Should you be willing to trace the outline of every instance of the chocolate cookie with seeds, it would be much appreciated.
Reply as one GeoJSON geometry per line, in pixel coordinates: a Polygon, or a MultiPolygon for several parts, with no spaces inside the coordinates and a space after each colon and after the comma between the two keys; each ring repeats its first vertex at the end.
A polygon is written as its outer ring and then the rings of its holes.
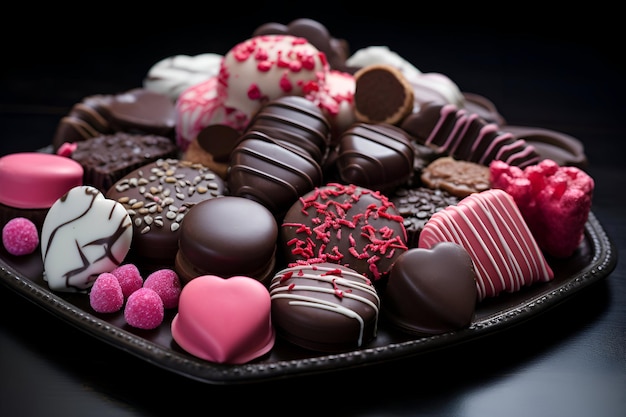
{"type": "Polygon", "coordinates": [[[202,201],[223,196],[226,188],[224,180],[213,171],[204,165],[177,159],[160,159],[134,170],[116,182],[106,193],[106,197],[122,203],[128,212],[133,223],[133,233],[132,244],[127,258],[146,272],[166,267],[171,268],[178,250],[179,228],[187,212],[196,204],[202,201]]]}
{"type": "Polygon", "coordinates": [[[390,197],[391,202],[395,205],[398,212],[404,219],[403,223],[407,233],[407,246],[410,248],[418,246],[419,235],[423,229],[426,223],[434,213],[445,208],[450,205],[456,205],[461,199],[444,190],[419,186],[414,188],[398,187],[390,197]]]}

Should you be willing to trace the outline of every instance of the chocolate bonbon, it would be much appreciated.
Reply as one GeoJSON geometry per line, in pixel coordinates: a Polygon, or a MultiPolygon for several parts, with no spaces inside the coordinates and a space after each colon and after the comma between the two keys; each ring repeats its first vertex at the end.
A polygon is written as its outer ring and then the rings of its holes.
{"type": "Polygon", "coordinates": [[[469,326],[474,316],[477,301],[476,276],[472,259],[467,250],[460,245],[450,242],[441,242],[429,249],[413,248],[402,254],[393,266],[388,283],[384,291],[385,315],[392,324],[405,332],[415,334],[438,334],[461,329],[469,326]]]}
{"type": "Polygon", "coordinates": [[[313,265],[298,265],[278,271],[272,279],[269,287],[272,307],[272,319],[277,331],[285,340],[307,349],[330,352],[338,352],[359,348],[376,337],[380,310],[380,299],[376,289],[369,279],[353,270],[344,266],[331,263],[321,263],[313,265]]]}
{"type": "Polygon", "coordinates": [[[419,142],[434,147],[454,158],[487,165],[493,160],[502,160],[512,165],[523,167],[539,162],[540,157],[532,146],[522,140],[503,130],[496,124],[487,122],[475,113],[470,113],[451,104],[444,105],[432,103],[411,114],[404,119],[401,126],[419,142]]]}
{"type": "Polygon", "coordinates": [[[366,188],[384,191],[391,190],[397,186],[408,181],[413,174],[414,166],[414,149],[411,144],[411,139],[403,130],[386,123],[375,124],[365,123],[356,123],[343,133],[339,140],[335,163],[338,174],[342,182],[362,186],[366,188]]]}
{"type": "Polygon", "coordinates": [[[281,237],[285,253],[285,259],[289,266],[330,262],[346,266],[366,276],[373,282],[383,280],[388,274],[393,263],[398,256],[407,249],[407,237],[402,218],[387,197],[379,192],[358,186],[330,183],[310,191],[295,202],[285,216],[281,228],[281,237]]]}
{"type": "Polygon", "coordinates": [[[144,133],[174,138],[175,128],[175,106],[168,97],[162,94],[142,88],[135,88],[124,92],[113,94],[100,94],[88,96],[72,107],[68,115],[60,120],[52,140],[53,150],[57,151],[64,143],[72,143],[103,134],[109,134],[117,132],[144,133]]]}
{"type": "Polygon", "coordinates": [[[180,231],[179,246],[175,261],[175,269],[184,285],[201,275],[216,275],[226,278],[237,275],[244,275],[264,282],[272,277],[276,261],[276,253],[278,233],[278,226],[272,213],[263,205],[247,198],[232,196],[225,196],[200,202],[190,210],[182,224],[180,231]]]}
{"type": "Polygon", "coordinates": [[[246,276],[235,276],[227,279],[214,275],[203,275],[194,279],[183,287],[180,295],[178,311],[171,324],[172,336],[177,345],[187,352],[195,356],[215,363],[240,364],[250,362],[268,353],[273,347],[276,339],[275,330],[271,320],[271,301],[266,287],[256,279],[246,276]]]}

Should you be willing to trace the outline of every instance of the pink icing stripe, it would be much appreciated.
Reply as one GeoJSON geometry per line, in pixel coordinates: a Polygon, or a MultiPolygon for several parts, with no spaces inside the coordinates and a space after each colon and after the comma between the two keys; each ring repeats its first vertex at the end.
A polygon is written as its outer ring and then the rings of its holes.
{"type": "Polygon", "coordinates": [[[452,130],[449,134],[446,140],[441,148],[449,154],[453,154],[460,143],[464,137],[463,132],[467,130],[468,123],[467,122],[468,117],[466,114],[465,110],[459,110],[456,114],[457,119],[456,119],[452,130]]]}
{"type": "MultiPolygon", "coordinates": [[[[447,104],[442,107],[440,111],[440,116],[435,126],[432,130],[431,133],[425,142],[427,145],[432,143],[432,142],[437,136],[442,127],[450,114],[455,114],[457,111],[457,107],[452,104],[447,104]]],[[[442,148],[442,152],[447,150],[442,148]]]]}
{"type": "MultiPolygon", "coordinates": [[[[509,134],[501,134],[490,140],[490,144],[484,152],[478,162],[478,163],[482,164],[486,164],[487,156],[490,155],[493,150],[498,148],[502,146],[502,143],[506,143],[512,136],[509,134]]],[[[498,126],[494,124],[487,124],[480,130],[479,141],[483,140],[489,135],[498,132],[498,126]]]]}

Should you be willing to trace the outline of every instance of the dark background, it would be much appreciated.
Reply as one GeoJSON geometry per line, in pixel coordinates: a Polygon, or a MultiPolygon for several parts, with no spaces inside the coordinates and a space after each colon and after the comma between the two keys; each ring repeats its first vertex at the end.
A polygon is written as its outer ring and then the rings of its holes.
{"type": "MultiPolygon", "coordinates": [[[[235,43],[247,39],[258,25],[271,21],[286,23],[298,17],[311,17],[325,24],[334,37],[347,39],[353,52],[365,46],[385,45],[416,65],[423,72],[440,72],[450,77],[463,91],[481,94],[492,100],[509,124],[542,127],[570,134],[583,142],[590,164],[588,171],[596,181],[593,211],[614,242],[621,260],[626,246],[624,161],[626,72],[620,62],[623,36],[618,36],[609,8],[599,13],[559,11],[558,15],[547,15],[542,8],[512,9],[444,6],[435,11],[417,3],[411,11],[394,4],[393,15],[359,16],[365,5],[338,1],[331,15],[319,2],[306,6],[316,11],[290,10],[287,3],[275,2],[227,13],[217,11],[217,4],[208,4],[200,10],[184,3],[164,6],[148,5],[136,13],[110,3],[89,5],[89,11],[55,9],[5,14],[2,36],[5,41],[0,82],[0,154],[38,149],[49,144],[59,119],[86,95],[115,93],[139,86],[152,64],[173,54],[226,53],[235,43]],[[18,29],[6,29],[11,20],[18,29]]],[[[5,288],[0,286],[0,415],[128,416],[233,413],[332,415],[530,416],[536,415],[613,417],[626,415],[626,270],[620,261],[612,275],[532,321],[467,345],[389,364],[290,380],[239,386],[212,386],[177,376],[98,341],[55,318],[5,288]]]]}

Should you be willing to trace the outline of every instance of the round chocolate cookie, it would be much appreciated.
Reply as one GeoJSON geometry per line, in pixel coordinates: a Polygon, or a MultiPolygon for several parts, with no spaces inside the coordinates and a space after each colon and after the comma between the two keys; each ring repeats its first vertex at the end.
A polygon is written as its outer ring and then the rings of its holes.
{"type": "Polygon", "coordinates": [[[284,269],[276,273],[270,284],[271,310],[272,321],[281,337],[290,342],[307,349],[329,352],[337,352],[359,348],[376,337],[380,307],[380,301],[375,288],[369,279],[349,268],[331,263],[322,263],[314,265],[299,265],[284,269]]]}
{"type": "Polygon", "coordinates": [[[128,256],[141,267],[150,270],[172,266],[178,249],[179,229],[183,220],[190,208],[199,202],[224,195],[225,183],[217,174],[205,166],[176,159],[161,159],[134,170],[116,182],[106,193],[106,197],[122,203],[130,215],[133,223],[133,242],[128,256]]]}
{"type": "Polygon", "coordinates": [[[225,196],[201,202],[194,206],[185,217],[180,230],[179,248],[175,261],[175,269],[184,284],[201,275],[216,275],[225,278],[238,275],[248,276],[263,282],[271,277],[274,270],[278,233],[278,226],[271,212],[263,205],[247,198],[232,196],[225,196]]]}
{"type": "Polygon", "coordinates": [[[447,156],[438,158],[426,166],[422,171],[421,176],[421,180],[424,185],[430,188],[444,190],[455,196],[462,198],[476,192],[480,192],[491,188],[489,167],[477,163],[455,159],[447,156]]]}
{"type": "Polygon", "coordinates": [[[285,215],[281,228],[281,236],[286,259],[289,266],[330,262],[346,266],[366,276],[374,282],[386,277],[395,259],[407,249],[407,237],[402,218],[387,197],[379,192],[358,186],[331,183],[316,188],[297,200],[285,215]]]}
{"type": "Polygon", "coordinates": [[[394,203],[399,213],[404,219],[404,226],[407,232],[408,242],[408,248],[418,247],[419,235],[426,223],[434,213],[450,205],[454,205],[458,203],[460,199],[444,190],[424,187],[418,187],[410,188],[400,187],[393,192],[390,196],[390,200],[394,203]]]}

